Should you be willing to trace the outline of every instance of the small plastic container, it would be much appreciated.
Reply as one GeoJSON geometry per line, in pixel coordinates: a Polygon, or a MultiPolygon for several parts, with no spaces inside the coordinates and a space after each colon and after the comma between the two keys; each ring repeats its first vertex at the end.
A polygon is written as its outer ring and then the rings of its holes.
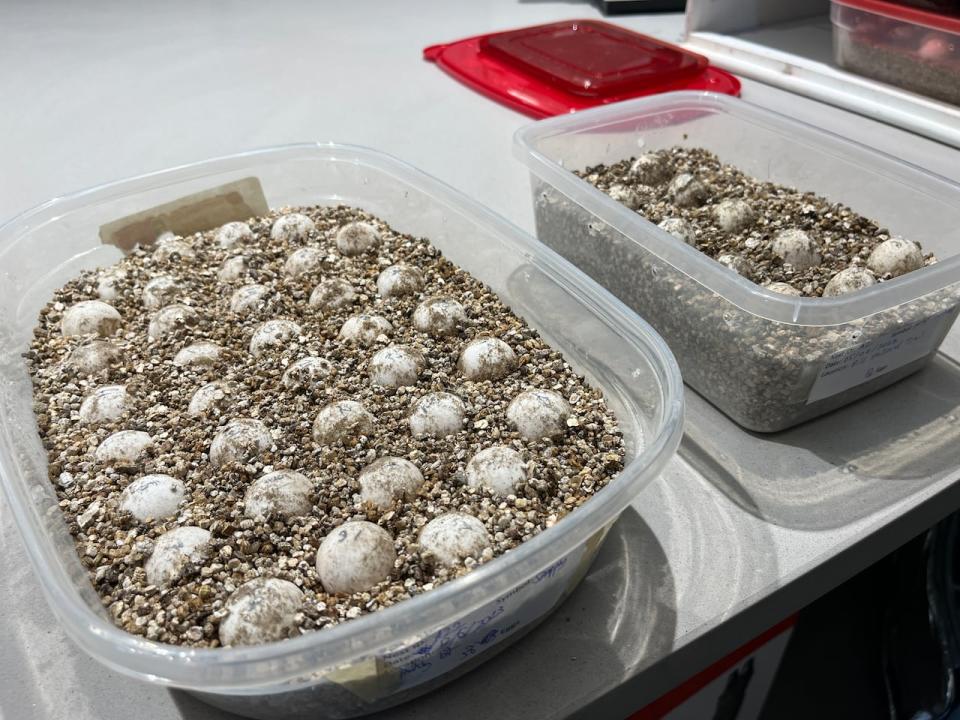
{"type": "Polygon", "coordinates": [[[424,693],[483,662],[523,635],[560,603],[584,575],[610,525],[675,452],[682,429],[682,381],[669,349],[650,327],[582,273],[507,222],[438,181],[390,157],[366,149],[328,144],[307,144],[248,152],[110,184],[50,201],[0,227],[0,479],[41,586],[67,632],[85,651],[106,665],[133,678],[187,690],[218,707],[256,718],[347,718],[382,709],[424,693]],[[399,230],[429,238],[446,256],[492,287],[508,305],[542,333],[576,369],[602,388],[624,431],[629,461],[618,477],[575,512],[527,543],[469,574],[415,598],[332,628],[267,645],[210,650],[163,645],[126,633],[111,623],[76,553],[48,479],[46,459],[33,416],[30,379],[20,353],[27,351],[38,312],[56,288],[83,270],[110,264],[122,256],[117,246],[100,244],[98,228],[115,219],[251,176],[260,179],[269,206],[351,203],[378,215],[399,230]]]}
{"type": "Polygon", "coordinates": [[[686,382],[739,424],[754,431],[773,432],[817,416],[872,393],[919,369],[933,356],[955,319],[960,295],[960,185],[851,141],[728,96],[688,92],[666,94],[530,124],[515,135],[515,154],[531,171],[537,233],[541,241],[563,254],[647,319],[665,338],[678,359],[686,382]],[[933,251],[941,262],[856,293],[834,298],[799,298],[775,293],[755,284],[669,234],[572,173],[601,163],[611,164],[646,152],[678,145],[705,148],[754,177],[812,191],[843,204],[933,251]]]}
{"type": "MultiPolygon", "coordinates": [[[[832,0],[831,17],[833,28],[835,62],[843,68],[933,98],[960,105],[960,17],[882,0],[832,0]]],[[[956,7],[947,3],[947,8],[956,14],[956,7]]]]}

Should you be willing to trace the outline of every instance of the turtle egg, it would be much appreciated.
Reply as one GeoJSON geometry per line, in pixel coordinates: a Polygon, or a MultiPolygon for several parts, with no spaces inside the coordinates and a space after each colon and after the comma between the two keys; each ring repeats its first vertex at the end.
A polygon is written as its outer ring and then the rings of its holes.
{"type": "Polygon", "coordinates": [[[307,240],[311,232],[315,231],[315,225],[313,221],[305,215],[298,213],[291,213],[282,216],[275,220],[271,228],[271,238],[280,241],[307,240]]]}
{"type": "Polygon", "coordinates": [[[283,271],[285,275],[295,278],[317,271],[322,265],[324,254],[321,250],[315,247],[302,247],[290,254],[284,264],[283,271]]]}
{"type": "Polygon", "coordinates": [[[237,243],[243,241],[251,240],[253,236],[251,229],[247,223],[238,221],[224,224],[216,231],[215,236],[217,243],[223,248],[227,248],[231,247],[237,243]]]}
{"type": "Polygon", "coordinates": [[[386,336],[392,333],[393,328],[390,322],[382,316],[363,313],[349,318],[344,322],[338,335],[339,340],[350,342],[365,346],[373,345],[381,335],[386,336]]]}
{"type": "Polygon", "coordinates": [[[247,261],[245,257],[241,255],[237,255],[226,259],[222,264],[218,272],[217,278],[220,283],[228,283],[237,281],[246,273],[247,267],[247,261]]]}
{"type": "Polygon", "coordinates": [[[377,249],[381,241],[378,231],[372,224],[364,222],[351,222],[340,228],[336,235],[336,246],[344,256],[356,256],[377,249]]]}
{"type": "Polygon", "coordinates": [[[199,315],[192,307],[181,304],[172,304],[164,307],[154,314],[150,321],[148,329],[148,337],[152,339],[158,339],[172,332],[179,327],[192,326],[199,322],[199,315]]]}
{"type": "Polygon", "coordinates": [[[78,302],[67,309],[62,316],[61,329],[63,336],[68,336],[94,334],[101,336],[109,336],[116,332],[121,323],[121,317],[117,310],[110,305],[99,300],[87,300],[78,302]]]}
{"type": "Polygon", "coordinates": [[[492,539],[481,520],[471,515],[452,511],[439,516],[432,520],[421,530],[418,541],[422,550],[429,552],[444,566],[461,566],[466,558],[479,559],[484,550],[492,546],[492,539]]]}
{"type": "Polygon", "coordinates": [[[824,297],[832,297],[846,294],[860,290],[876,284],[876,277],[869,269],[853,266],[844,269],[834,275],[826,285],[822,293],[824,297]]]}
{"type": "Polygon", "coordinates": [[[383,297],[403,296],[419,292],[423,286],[423,278],[421,272],[415,267],[404,264],[396,264],[388,267],[381,272],[377,280],[377,291],[383,297]]]}
{"type": "Polygon", "coordinates": [[[110,341],[102,340],[93,340],[73,349],[64,362],[84,374],[93,374],[107,368],[120,357],[120,349],[110,341]]]}
{"type": "Polygon", "coordinates": [[[786,264],[790,264],[796,271],[803,271],[820,264],[821,258],[816,245],[807,233],[800,229],[792,228],[780,232],[775,237],[771,246],[772,252],[786,264]]]}
{"type": "Polygon", "coordinates": [[[512,494],[517,487],[526,481],[526,466],[518,452],[508,447],[499,445],[487,448],[474,455],[467,464],[466,471],[467,484],[472,487],[483,487],[496,494],[505,495],[512,494]]]}
{"type": "Polygon", "coordinates": [[[670,183],[668,187],[668,195],[678,207],[697,207],[703,204],[708,196],[708,191],[701,181],[693,175],[688,173],[683,173],[676,176],[670,183]]]}
{"type": "Polygon", "coordinates": [[[749,277],[752,273],[752,265],[749,260],[740,255],[734,254],[722,254],[717,258],[717,262],[744,277],[749,277]]]}
{"type": "Polygon", "coordinates": [[[372,384],[392,388],[416,384],[423,362],[422,356],[407,346],[401,345],[391,345],[377,352],[369,362],[369,375],[372,384]]]}
{"type": "Polygon", "coordinates": [[[144,307],[150,310],[157,310],[176,301],[181,292],[181,285],[175,278],[165,275],[153,277],[144,287],[141,296],[141,300],[144,307]]]}
{"type": "Polygon", "coordinates": [[[127,407],[128,397],[125,387],[121,385],[106,385],[98,388],[83,400],[79,412],[80,422],[86,424],[93,424],[120,419],[127,407]]]}
{"type": "Polygon", "coordinates": [[[349,306],[356,301],[356,294],[351,284],[341,278],[331,278],[321,282],[312,292],[309,299],[309,306],[326,310],[334,310],[349,306]]]}
{"type": "Polygon", "coordinates": [[[95,457],[98,462],[106,465],[131,466],[135,465],[145,450],[154,443],[151,437],[147,432],[130,430],[123,430],[114,433],[105,438],[98,446],[95,452],[95,457]]]}
{"type": "Polygon", "coordinates": [[[101,300],[108,301],[112,301],[118,296],[119,292],[118,286],[126,277],[126,272],[117,268],[110,268],[100,275],[98,280],[97,291],[98,296],[101,300]]]}
{"type": "Polygon", "coordinates": [[[284,386],[291,389],[311,386],[337,372],[334,366],[329,360],[319,357],[311,356],[299,359],[287,368],[282,377],[282,382],[284,386]]]}
{"type": "Polygon", "coordinates": [[[463,305],[451,298],[438,296],[429,298],[420,303],[415,310],[413,316],[413,324],[416,330],[434,336],[444,336],[456,334],[460,325],[466,322],[467,318],[463,305]]]}
{"type": "Polygon", "coordinates": [[[226,614],[218,625],[218,635],[221,645],[227,647],[263,644],[284,639],[297,632],[297,615],[303,603],[304,594],[293,582],[277,578],[255,578],[239,586],[227,599],[223,608],[226,614]]]}
{"type": "Polygon", "coordinates": [[[737,232],[746,228],[755,222],[756,217],[750,205],[742,199],[735,198],[722,200],[712,209],[717,222],[721,229],[729,233],[737,232]]]}
{"type": "Polygon", "coordinates": [[[210,462],[217,467],[230,463],[245,464],[252,461],[272,446],[273,440],[266,426],[259,420],[248,418],[237,418],[228,422],[225,428],[216,435],[211,443],[209,455],[210,462]]]}
{"type": "Polygon", "coordinates": [[[411,431],[414,436],[426,435],[436,437],[443,437],[458,432],[463,427],[465,412],[465,408],[461,399],[454,394],[443,392],[436,392],[425,395],[416,401],[409,419],[411,431]]]}
{"type": "Polygon", "coordinates": [[[155,586],[166,586],[179,578],[189,564],[200,564],[209,557],[211,536],[210,532],[199,527],[189,526],[180,526],[172,529],[163,534],[155,543],[153,551],[144,566],[147,582],[155,586]]]}
{"type": "Polygon", "coordinates": [[[513,399],[507,409],[507,418],[517,429],[523,437],[533,440],[548,437],[555,437],[564,433],[566,429],[566,422],[571,413],[571,409],[565,399],[557,393],[550,390],[535,389],[522,392],[513,399]]]}
{"type": "Polygon", "coordinates": [[[393,539],[387,531],[374,523],[360,520],[343,523],[324,538],[316,553],[316,568],[323,588],[330,593],[348,593],[368,591],[389,577],[394,568],[396,553],[393,539]]]}
{"type": "Polygon", "coordinates": [[[293,321],[281,319],[273,319],[260,324],[255,330],[250,340],[249,351],[255,357],[259,357],[266,349],[281,346],[299,337],[302,331],[300,326],[293,321]]]}
{"type": "Polygon", "coordinates": [[[276,517],[284,518],[307,515],[312,508],[313,483],[303,474],[287,469],[282,469],[267,474],[255,480],[248,488],[244,496],[245,512],[246,517],[268,519],[276,517]]]}
{"type": "Polygon", "coordinates": [[[165,474],[151,474],[139,478],[128,485],[122,493],[120,499],[120,510],[129,513],[138,520],[145,521],[149,519],[162,520],[175,515],[185,496],[185,487],[182,481],[165,474]]]}
{"type": "Polygon", "coordinates": [[[673,169],[667,159],[656,153],[646,153],[635,159],[631,166],[630,173],[638,179],[643,185],[656,185],[666,181],[673,175],[673,169]]]}
{"type": "Polygon", "coordinates": [[[263,304],[271,290],[267,286],[260,284],[248,284],[237,289],[231,296],[229,306],[232,312],[240,314],[246,313],[263,304]]]}
{"type": "Polygon", "coordinates": [[[468,380],[495,380],[508,374],[516,368],[516,357],[509,345],[500,339],[487,337],[473,340],[463,349],[458,362],[460,370],[468,380]]]}
{"type": "Polygon", "coordinates": [[[384,457],[367,466],[359,475],[360,493],[362,502],[370,504],[380,509],[389,509],[397,500],[414,497],[424,482],[423,476],[417,467],[408,460],[397,457],[384,457]]]}
{"type": "Polygon", "coordinates": [[[640,206],[642,201],[640,195],[634,190],[626,186],[619,184],[615,184],[610,187],[607,192],[608,196],[630,209],[636,211],[640,206]]]}
{"type": "Polygon", "coordinates": [[[361,403],[349,400],[343,400],[328,404],[319,413],[313,425],[313,436],[316,441],[325,444],[331,444],[339,441],[345,444],[351,441],[356,441],[359,437],[372,435],[374,431],[375,419],[364,407],[361,403]]]}
{"type": "Polygon", "coordinates": [[[687,244],[696,247],[695,233],[692,227],[683,219],[674,217],[668,217],[661,221],[658,226],[669,234],[687,244]]]}
{"type": "Polygon", "coordinates": [[[802,295],[801,291],[786,283],[782,282],[772,282],[765,286],[770,291],[789,296],[800,296],[802,295]]]}
{"type": "Polygon", "coordinates": [[[163,261],[167,261],[176,258],[180,260],[189,261],[195,259],[195,253],[191,245],[180,237],[167,233],[163,233],[157,240],[153,254],[153,258],[163,261]]]}
{"type": "Polygon", "coordinates": [[[173,360],[174,365],[180,366],[197,365],[213,365],[218,361],[221,350],[220,346],[215,343],[206,341],[202,341],[187,346],[181,349],[175,356],[173,360]]]}
{"type": "Polygon", "coordinates": [[[876,246],[867,259],[867,268],[877,276],[882,278],[887,276],[896,277],[923,267],[923,256],[918,246],[911,241],[900,237],[892,237],[876,246]]]}
{"type": "Polygon", "coordinates": [[[225,382],[215,381],[202,386],[193,394],[188,407],[188,414],[192,416],[201,415],[213,409],[225,410],[229,403],[230,388],[225,382]]]}

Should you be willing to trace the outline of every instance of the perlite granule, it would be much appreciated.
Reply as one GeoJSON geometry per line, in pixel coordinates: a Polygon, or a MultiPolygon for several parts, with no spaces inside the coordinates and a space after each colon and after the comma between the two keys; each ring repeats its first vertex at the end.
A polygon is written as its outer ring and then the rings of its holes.
{"type": "Polygon", "coordinates": [[[623,468],[625,443],[603,398],[488,288],[445,259],[427,240],[400,234],[369,213],[346,207],[290,208],[188,237],[162,236],[153,248],[136,250],[112,268],[87,273],[64,287],[42,311],[29,358],[34,382],[35,411],[63,513],[95,588],[119,627],[161,642],[209,647],[270,641],[329,626],[420,594],[508,551],[554,524],[607,484],[623,468]]]}

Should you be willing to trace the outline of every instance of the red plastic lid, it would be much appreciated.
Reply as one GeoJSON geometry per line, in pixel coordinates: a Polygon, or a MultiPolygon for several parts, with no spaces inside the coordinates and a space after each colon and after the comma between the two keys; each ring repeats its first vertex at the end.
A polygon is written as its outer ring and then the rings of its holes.
{"type": "Polygon", "coordinates": [[[733,95],[739,95],[740,82],[730,74],[709,66],[706,58],[669,44],[604,22],[589,20],[572,20],[470,38],[453,43],[433,46],[424,50],[424,57],[435,62],[448,73],[487,96],[535,117],[556,115],[630,98],[676,90],[706,90],[733,95]]]}

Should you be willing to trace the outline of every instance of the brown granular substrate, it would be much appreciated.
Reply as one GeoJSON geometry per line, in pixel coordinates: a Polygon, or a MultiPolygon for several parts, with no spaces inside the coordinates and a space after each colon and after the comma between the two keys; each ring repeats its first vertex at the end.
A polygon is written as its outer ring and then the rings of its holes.
{"type": "Polygon", "coordinates": [[[196,257],[160,257],[140,248],[108,270],[86,273],[60,290],[41,313],[29,357],[34,383],[35,412],[49,461],[49,475],[83,564],[114,621],[127,631],[166,643],[215,647],[224,602],[239,585],[259,576],[290,580],[305,592],[296,632],[317,630],[417,595],[511,549],[557,522],[609,482],[623,468],[624,446],[615,418],[596,391],[489,289],[442,257],[428,241],[400,234],[364,211],[341,206],[286,209],[249,221],[254,238],[221,249],[212,231],[185,237],[196,257]],[[392,578],[366,592],[335,596],[324,592],[315,570],[315,549],[330,531],[350,519],[369,519],[393,535],[398,556],[392,578]],[[110,276],[117,296],[109,301],[122,315],[121,329],[109,339],[120,351],[110,368],[85,376],[64,359],[92,337],[62,337],[60,322],[65,310],[80,300],[98,299],[98,281],[110,276]],[[453,509],[480,518],[493,538],[493,550],[453,571],[437,566],[417,548],[418,532],[430,519],[453,509]],[[253,479],[281,467],[297,470],[315,482],[314,506],[308,516],[258,522],[244,516],[243,495],[253,479]],[[181,524],[209,529],[213,543],[208,562],[190,566],[170,587],[148,586],[143,567],[158,536],[181,524]],[[385,455],[405,457],[418,467],[426,480],[418,495],[383,512],[361,505],[357,477],[363,467],[385,455]],[[507,422],[506,406],[520,391],[532,388],[553,389],[569,401],[572,411],[565,436],[552,440],[525,441],[507,422]],[[501,497],[464,484],[465,464],[478,450],[497,444],[513,446],[528,463],[528,482],[513,495],[501,497]],[[187,496],[173,518],[141,523],[119,509],[120,494],[136,477],[161,472],[184,481],[187,496]],[[258,418],[270,429],[275,444],[254,462],[214,468],[207,457],[213,437],[234,417],[258,418]],[[351,446],[318,444],[311,435],[314,418],[326,403],[346,399],[361,401],[376,419],[376,432],[351,446]],[[445,438],[412,437],[407,420],[413,400],[435,390],[456,393],[467,405],[464,430],[445,438]],[[179,281],[175,301],[195,307],[200,320],[152,341],[146,330],[154,312],[144,309],[140,296],[146,283],[157,275],[171,275],[179,281]],[[455,365],[465,343],[479,335],[497,336],[509,344],[518,358],[518,369],[498,381],[465,381],[455,365]],[[415,386],[387,389],[370,384],[367,365],[374,352],[391,343],[404,343],[421,352],[426,362],[415,386]],[[462,302],[468,319],[453,337],[436,338],[415,331],[409,319],[420,300],[433,295],[448,295],[462,302]],[[104,438],[118,430],[143,430],[154,442],[134,468],[114,468],[97,463],[93,453],[104,438]],[[78,422],[80,403],[96,388],[108,384],[125,385],[131,407],[117,420],[89,426],[78,422]],[[344,258],[332,241],[338,227],[359,219],[377,225],[384,240],[378,253],[344,258]],[[383,268],[401,261],[420,268],[425,280],[422,293],[384,299],[377,295],[376,278],[383,268]],[[368,348],[336,340],[344,320],[360,311],[384,315],[395,329],[368,348]],[[301,336],[254,359],[248,349],[254,327],[270,318],[294,319],[302,328],[301,336]],[[322,278],[348,279],[359,295],[353,306],[326,313],[308,306],[308,297],[322,278]],[[289,389],[280,382],[286,366],[307,355],[327,358],[337,371],[319,385],[289,389]],[[273,219],[291,211],[306,213],[317,225],[307,241],[276,241],[269,236],[273,219]],[[217,379],[231,387],[226,407],[194,418],[186,412],[191,396],[201,386],[217,379]],[[320,269],[295,279],[281,272],[289,253],[307,244],[325,253],[320,269]],[[223,352],[213,365],[174,366],[172,359],[180,349],[203,339],[219,344],[223,352]],[[251,282],[269,287],[267,299],[242,316],[229,310],[232,291],[251,282]],[[244,254],[249,267],[238,281],[221,284],[216,275],[225,258],[244,254]]]}
{"type": "MultiPolygon", "coordinates": [[[[682,218],[694,229],[697,249],[715,260],[729,253],[747,260],[749,269],[741,274],[759,285],[780,282],[788,284],[807,297],[820,297],[826,285],[836,273],[850,267],[863,267],[874,248],[891,236],[889,231],[845,206],[811,192],[757,179],[732,165],[722,163],[716,155],[705,149],[676,146],[659,151],[657,155],[666,159],[672,170],[671,177],[683,173],[693,174],[707,187],[706,201],[695,207],[679,207],[671,201],[667,192],[669,178],[655,186],[645,186],[630,172],[634,157],[609,165],[597,165],[575,173],[605,193],[618,185],[634,190],[639,201],[636,211],[646,219],[657,224],[668,218],[682,218]],[[818,245],[822,258],[821,264],[799,271],[784,263],[771,252],[771,241],[781,231],[795,228],[806,232],[818,245]],[[749,204],[756,218],[750,226],[734,232],[726,232],[717,225],[714,207],[725,199],[741,199],[749,204]]],[[[924,262],[928,265],[937,261],[932,254],[924,254],[924,262]]],[[[880,275],[878,283],[888,279],[880,275]]]]}

